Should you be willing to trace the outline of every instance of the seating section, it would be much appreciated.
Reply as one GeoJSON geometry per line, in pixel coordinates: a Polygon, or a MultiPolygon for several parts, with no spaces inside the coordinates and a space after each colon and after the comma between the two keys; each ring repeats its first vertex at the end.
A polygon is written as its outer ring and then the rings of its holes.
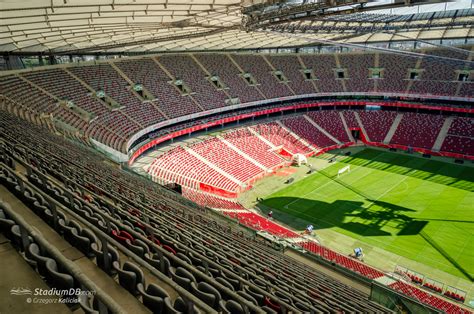
{"type": "Polygon", "coordinates": [[[298,153],[307,154],[312,150],[304,144],[275,122],[270,122],[268,123],[264,123],[253,126],[251,128],[273,144],[278,147],[281,146],[290,153],[294,154],[298,153]]]}
{"type": "Polygon", "coordinates": [[[362,110],[358,112],[361,121],[368,136],[371,141],[376,142],[382,143],[390,129],[398,113],[391,111],[362,111],[362,110]]]}
{"type": "Polygon", "coordinates": [[[255,87],[248,85],[240,75],[239,77],[240,71],[239,70],[226,55],[214,54],[196,54],[194,55],[205,68],[214,76],[218,76],[228,89],[227,91],[231,96],[233,98],[238,97],[241,103],[245,103],[260,100],[262,99],[262,97],[255,87]]]}
{"type": "Polygon", "coordinates": [[[360,126],[355,116],[356,112],[354,111],[343,111],[343,116],[347,126],[348,126],[349,129],[354,128],[360,128],[360,126]]]}
{"type": "Polygon", "coordinates": [[[440,151],[444,151],[457,153],[469,155],[474,155],[474,138],[470,137],[464,137],[451,135],[447,135],[443,143],[440,151]]]}
{"type": "Polygon", "coordinates": [[[197,189],[201,189],[200,184],[203,183],[209,186],[232,192],[239,190],[240,185],[209,166],[200,159],[196,157],[183,148],[179,146],[161,155],[153,161],[148,171],[154,180],[168,183],[172,182],[177,183],[183,186],[197,189]]]}
{"type": "Polygon", "coordinates": [[[474,120],[473,118],[463,117],[455,117],[452,122],[448,131],[448,134],[452,135],[456,135],[470,137],[474,137],[474,120]]]}
{"type": "Polygon", "coordinates": [[[315,122],[330,134],[341,142],[345,143],[350,141],[349,139],[338,111],[320,110],[322,111],[309,112],[307,115],[315,122]]]}
{"type": "Polygon", "coordinates": [[[129,86],[128,82],[123,78],[120,75],[110,64],[100,64],[99,65],[75,67],[70,68],[69,70],[89,85],[96,91],[102,90],[121,105],[126,107],[121,109],[126,115],[130,117],[144,127],[164,120],[163,116],[152,104],[141,101],[131,90],[132,86],[129,86]]]}
{"type": "Polygon", "coordinates": [[[150,58],[144,58],[117,62],[116,65],[135,83],[140,83],[151,93],[156,97],[156,101],[153,101],[153,104],[159,107],[162,112],[169,118],[174,118],[202,111],[202,109],[197,105],[187,96],[182,96],[178,90],[173,85],[172,87],[171,78],[150,58]]]}
{"type": "Polygon", "coordinates": [[[280,56],[276,55],[272,56],[270,55],[266,57],[274,67],[278,70],[282,71],[284,75],[288,80],[288,84],[295,93],[296,94],[310,94],[316,92],[312,83],[304,78],[304,75],[302,71],[303,67],[299,63],[297,56],[291,55],[284,55],[280,56]]]}
{"type": "Polygon", "coordinates": [[[337,144],[302,116],[298,116],[285,119],[282,119],[282,123],[288,128],[296,134],[310,143],[316,147],[323,148],[335,145],[337,144]]]}
{"type": "Polygon", "coordinates": [[[226,106],[225,101],[227,97],[222,90],[217,90],[210,81],[205,78],[208,76],[190,56],[180,55],[175,56],[159,56],[158,61],[166,67],[176,79],[182,79],[185,85],[189,86],[192,92],[196,92],[192,96],[200,103],[202,107],[208,110],[226,106]]]}
{"type": "Polygon", "coordinates": [[[263,175],[265,171],[232,149],[222,141],[215,137],[213,137],[196,144],[190,148],[205,159],[235,178],[244,183],[249,181],[259,175],[263,175]]]}
{"type": "Polygon", "coordinates": [[[91,96],[89,91],[65,71],[61,69],[52,69],[47,71],[25,73],[22,76],[44,89],[61,100],[71,101],[77,106],[89,113],[93,114],[95,118],[92,122],[93,127],[89,128],[90,132],[89,136],[114,148],[121,151],[125,140],[122,136],[129,136],[136,130],[136,126],[131,123],[123,114],[117,111],[110,111],[102,103],[91,96]]]}
{"type": "Polygon", "coordinates": [[[405,93],[408,87],[409,69],[416,68],[417,58],[404,56],[405,55],[391,54],[386,54],[381,56],[380,61],[380,67],[384,69],[383,72],[383,78],[377,81],[377,91],[391,92],[396,93],[405,93]]]}
{"type": "Polygon", "coordinates": [[[216,209],[235,210],[245,210],[245,208],[239,203],[234,200],[218,197],[215,195],[203,192],[188,188],[182,188],[182,195],[186,198],[194,202],[199,205],[216,209]]]}
{"type": "Polygon", "coordinates": [[[0,81],[1,93],[15,102],[25,107],[39,115],[44,114],[52,115],[52,117],[68,124],[80,130],[85,131],[87,127],[85,121],[78,116],[56,105],[57,101],[37,88],[29,84],[23,80],[15,76],[11,75],[12,76],[6,76],[0,77],[0,81]]]}
{"type": "Polygon", "coordinates": [[[337,69],[336,60],[334,55],[328,55],[323,54],[319,55],[302,55],[301,58],[306,66],[308,68],[313,70],[313,73],[317,81],[315,81],[318,89],[320,93],[335,92],[344,92],[343,86],[340,79],[336,79],[336,75],[335,70],[337,69]]]}
{"type": "Polygon", "coordinates": [[[446,313],[468,313],[469,311],[460,308],[456,305],[452,303],[448,302],[429,293],[414,287],[401,281],[398,281],[390,285],[391,288],[409,296],[422,302],[432,306],[446,313]]]}
{"type": "MultiPolygon", "coordinates": [[[[447,60],[443,60],[427,57],[423,57],[420,66],[423,71],[421,74],[421,81],[414,81],[411,91],[413,92],[425,94],[433,94],[450,96],[455,95],[458,84],[457,70],[465,70],[465,63],[461,61],[447,60]]],[[[426,52],[427,54],[453,59],[466,60],[469,54],[468,50],[466,53],[457,50],[431,50],[426,52]]]]}
{"type": "Polygon", "coordinates": [[[271,67],[266,63],[262,56],[247,54],[236,54],[231,56],[239,65],[246,73],[251,73],[256,80],[258,84],[258,88],[262,91],[266,98],[276,98],[284,96],[288,96],[293,95],[286,85],[278,80],[271,72],[273,71],[271,67]]]}
{"type": "Polygon", "coordinates": [[[369,78],[370,73],[369,69],[375,67],[375,54],[371,53],[355,53],[353,54],[345,54],[340,56],[339,59],[341,67],[347,70],[348,79],[345,81],[346,89],[350,91],[356,91],[363,92],[370,91],[374,90],[374,80],[369,78]]]}
{"type": "Polygon", "coordinates": [[[395,133],[392,138],[390,143],[414,147],[430,149],[432,148],[443,125],[445,117],[439,115],[405,112],[395,133]]]}
{"type": "Polygon", "coordinates": [[[229,142],[246,154],[261,164],[270,169],[273,169],[283,164],[283,160],[271,151],[271,147],[257,137],[245,128],[241,128],[243,129],[239,129],[225,133],[223,137],[229,142]]]}

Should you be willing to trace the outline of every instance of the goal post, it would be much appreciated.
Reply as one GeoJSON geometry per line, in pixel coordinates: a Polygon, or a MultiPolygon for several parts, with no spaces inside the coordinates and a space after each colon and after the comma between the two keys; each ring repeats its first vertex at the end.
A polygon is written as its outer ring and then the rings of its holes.
{"type": "Polygon", "coordinates": [[[349,172],[350,174],[350,165],[349,165],[347,166],[346,166],[342,168],[338,171],[337,177],[338,177],[342,174],[346,172],[349,172]]]}

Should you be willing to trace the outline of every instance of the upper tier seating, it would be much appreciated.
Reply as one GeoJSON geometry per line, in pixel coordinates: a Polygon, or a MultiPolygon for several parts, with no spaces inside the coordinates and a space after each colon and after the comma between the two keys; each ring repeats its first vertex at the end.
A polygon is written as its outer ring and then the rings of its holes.
{"type": "Polygon", "coordinates": [[[261,164],[270,169],[277,167],[283,164],[283,160],[271,151],[271,147],[257,137],[248,130],[244,128],[225,133],[223,136],[224,138],[239,149],[261,164]]]}
{"type": "Polygon", "coordinates": [[[321,110],[322,111],[310,112],[307,114],[310,118],[325,130],[341,142],[346,143],[344,142],[349,142],[349,139],[346,131],[345,131],[343,123],[340,117],[339,112],[335,111],[321,110]]]}
{"type": "Polygon", "coordinates": [[[234,65],[227,55],[215,54],[195,54],[195,56],[211,75],[218,76],[225,86],[229,88],[227,91],[232,98],[238,97],[241,103],[256,101],[262,99],[262,96],[255,87],[249,86],[241,76],[239,76],[240,72],[238,68],[234,65]]]}
{"type": "Polygon", "coordinates": [[[141,101],[131,90],[132,86],[129,86],[128,82],[117,73],[114,68],[110,65],[102,63],[97,65],[89,66],[74,67],[70,68],[73,73],[89,85],[96,91],[103,90],[106,94],[126,108],[121,109],[125,114],[137,122],[143,127],[153,124],[160,121],[164,120],[163,116],[152,104],[141,101]]]}
{"type": "Polygon", "coordinates": [[[343,87],[341,81],[343,80],[336,79],[336,75],[335,70],[337,67],[335,57],[334,55],[328,55],[323,54],[319,55],[301,55],[301,59],[302,59],[307,68],[312,69],[314,75],[317,80],[316,85],[320,93],[333,92],[344,92],[343,87]]]}
{"type": "Polygon", "coordinates": [[[90,95],[90,91],[80,84],[80,82],[75,79],[62,69],[53,69],[49,70],[30,72],[21,75],[50,93],[62,100],[73,101],[75,105],[92,114],[99,115],[106,113],[108,110],[104,105],[90,95]]]}
{"type": "MultiPolygon", "coordinates": [[[[465,69],[465,64],[461,61],[454,61],[435,59],[427,57],[423,57],[419,68],[423,70],[421,74],[421,81],[414,81],[413,85],[411,89],[419,93],[433,94],[450,96],[455,94],[458,84],[457,79],[457,74],[456,70],[461,70],[465,69]]],[[[466,60],[469,54],[458,51],[448,50],[428,50],[426,53],[433,55],[449,58],[462,60],[466,60]]]]}
{"type": "Polygon", "coordinates": [[[390,143],[422,148],[431,149],[434,144],[443,124],[445,117],[439,115],[415,113],[408,112],[403,114],[403,117],[400,122],[396,131],[392,138],[390,143]]]}
{"type": "Polygon", "coordinates": [[[304,144],[275,122],[269,122],[250,127],[254,130],[277,147],[282,146],[286,150],[293,154],[300,153],[304,154],[308,153],[312,150],[304,144]]]}
{"type": "Polygon", "coordinates": [[[397,93],[405,93],[408,87],[409,69],[415,68],[417,62],[417,58],[394,54],[385,54],[380,59],[380,63],[379,67],[384,68],[382,79],[378,80],[377,85],[377,90],[381,91],[397,93]]]}
{"type": "Polygon", "coordinates": [[[256,80],[258,85],[258,88],[262,91],[266,98],[277,98],[279,97],[293,95],[293,94],[284,83],[280,82],[275,76],[271,74],[272,69],[265,61],[262,56],[254,55],[240,54],[236,54],[231,56],[239,65],[245,72],[251,73],[256,80]]]}
{"type": "Polygon", "coordinates": [[[58,119],[80,130],[85,131],[87,127],[86,122],[78,116],[61,107],[56,106],[57,102],[56,100],[43,92],[39,89],[29,84],[16,76],[10,75],[12,76],[6,76],[0,77],[0,86],[1,93],[15,102],[26,107],[40,115],[44,113],[50,115],[54,118],[58,119]]]}
{"type": "Polygon", "coordinates": [[[282,123],[291,130],[299,136],[309,142],[316,147],[323,148],[335,145],[337,144],[302,116],[297,117],[282,119],[282,123]]]}
{"type": "Polygon", "coordinates": [[[207,110],[226,106],[225,100],[228,98],[222,90],[218,90],[213,86],[211,82],[206,79],[207,75],[191,57],[183,55],[178,55],[176,56],[159,56],[158,61],[164,66],[165,66],[176,79],[182,79],[187,86],[194,92],[193,97],[199,102],[201,106],[207,110]]]}
{"type": "Polygon", "coordinates": [[[274,67],[278,70],[282,71],[285,77],[289,80],[288,84],[294,92],[296,94],[309,94],[317,92],[310,80],[305,80],[302,70],[303,68],[299,62],[297,56],[292,55],[272,56],[268,55],[267,58],[274,67]]]}
{"type": "Polygon", "coordinates": [[[346,54],[339,57],[341,67],[347,70],[348,79],[344,81],[347,90],[352,91],[356,91],[363,92],[370,91],[374,90],[374,79],[369,79],[370,74],[369,69],[375,67],[374,59],[375,55],[371,53],[361,53],[359,54],[346,54]]]}
{"type": "Polygon", "coordinates": [[[376,142],[383,142],[393,123],[398,113],[391,111],[362,111],[361,109],[358,113],[361,121],[368,136],[371,141],[376,142]]]}
{"type": "Polygon", "coordinates": [[[247,182],[259,175],[263,175],[264,170],[259,167],[231,148],[218,138],[213,137],[198,143],[192,146],[191,149],[210,162],[235,178],[242,182],[247,182]]]}
{"type": "Polygon", "coordinates": [[[123,114],[118,111],[109,111],[106,106],[92,96],[90,92],[75,79],[62,69],[52,69],[46,71],[26,73],[22,76],[46,90],[61,100],[72,101],[75,105],[88,112],[95,115],[96,119],[92,121],[93,126],[90,130],[90,136],[95,139],[121,151],[125,140],[121,137],[130,135],[137,129],[123,114]],[[117,121],[122,121],[126,123],[117,123],[117,121]]]}
{"type": "Polygon", "coordinates": [[[140,83],[151,93],[155,96],[157,100],[153,102],[168,118],[174,118],[202,111],[202,109],[191,100],[188,96],[182,96],[176,87],[172,86],[171,79],[150,57],[141,59],[127,60],[115,63],[134,83],[140,83]]]}

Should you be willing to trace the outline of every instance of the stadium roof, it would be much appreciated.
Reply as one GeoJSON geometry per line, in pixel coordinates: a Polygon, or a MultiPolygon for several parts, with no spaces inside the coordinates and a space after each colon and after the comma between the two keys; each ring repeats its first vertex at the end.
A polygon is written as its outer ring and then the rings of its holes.
{"type": "Polygon", "coordinates": [[[448,38],[461,39],[474,38],[473,22],[474,10],[465,5],[441,4],[442,9],[432,9],[429,13],[419,9],[427,6],[404,8],[407,14],[402,17],[394,15],[396,9],[385,9],[382,14],[378,12],[299,18],[245,30],[242,26],[243,17],[242,9],[246,4],[238,0],[21,0],[0,0],[0,53],[26,53],[83,54],[100,52],[117,53],[134,53],[197,50],[229,50],[305,46],[330,40],[338,42],[367,43],[418,39],[425,40],[448,38]],[[409,11],[414,8],[418,8],[416,14],[409,11]],[[459,10],[445,11],[454,8],[459,10]]]}

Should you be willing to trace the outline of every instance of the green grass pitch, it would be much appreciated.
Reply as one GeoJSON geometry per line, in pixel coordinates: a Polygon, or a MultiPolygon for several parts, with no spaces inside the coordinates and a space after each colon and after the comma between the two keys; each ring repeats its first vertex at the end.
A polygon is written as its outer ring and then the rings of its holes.
{"type": "Polygon", "coordinates": [[[291,226],[295,217],[314,224],[317,233],[319,229],[330,228],[334,231],[350,236],[370,245],[383,249],[468,280],[473,281],[474,273],[474,167],[462,166],[421,158],[371,149],[366,149],[350,157],[346,157],[336,163],[270,195],[263,201],[264,205],[275,209],[282,214],[282,221],[291,226]],[[337,171],[348,164],[352,172],[343,174],[337,179],[337,171]]]}

